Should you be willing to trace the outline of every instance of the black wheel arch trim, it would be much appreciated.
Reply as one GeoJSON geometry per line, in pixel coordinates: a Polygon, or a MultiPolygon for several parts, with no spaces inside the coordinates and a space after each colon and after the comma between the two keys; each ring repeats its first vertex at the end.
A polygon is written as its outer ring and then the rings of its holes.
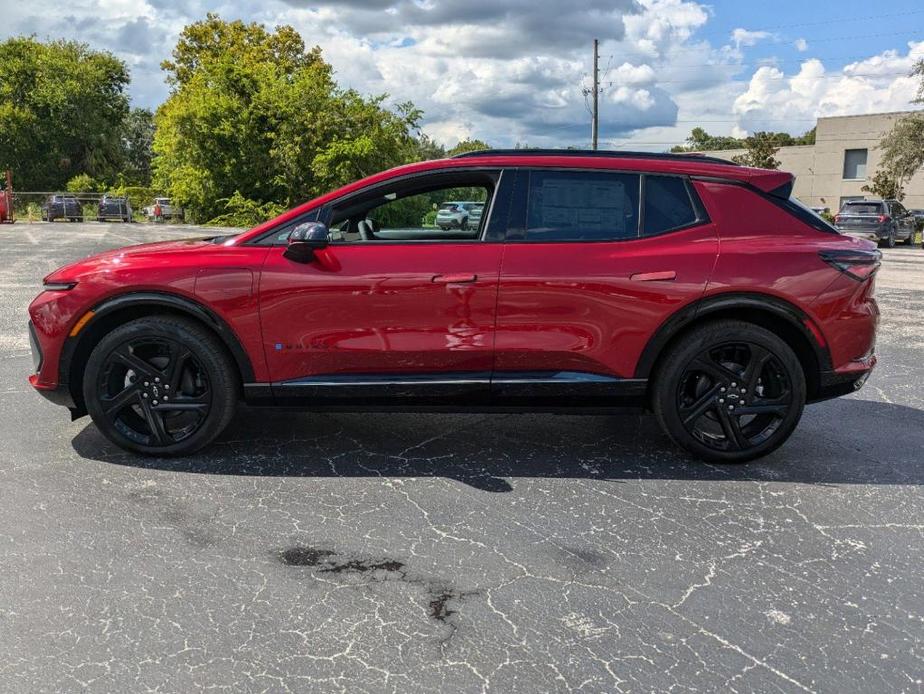
{"type": "Polygon", "coordinates": [[[795,305],[783,299],[770,295],[754,293],[730,292],[702,298],[681,308],[662,323],[646,345],[636,367],[634,378],[649,378],[658,359],[672,339],[688,327],[722,311],[741,309],[762,311],[784,320],[801,334],[812,348],[818,365],[819,374],[833,370],[830,353],[826,346],[821,345],[805,321],[814,322],[811,318],[795,305]]]}
{"type": "Polygon", "coordinates": [[[90,328],[102,318],[118,310],[136,306],[159,306],[176,311],[198,320],[214,331],[231,354],[244,382],[251,382],[255,380],[251,361],[235,333],[226,321],[209,308],[190,298],[166,292],[151,291],[120,294],[104,300],[91,308],[95,314],[78,335],[67,339],[61,353],[59,367],[59,381],[62,386],[70,383],[70,371],[71,363],[78,347],[90,328]]]}

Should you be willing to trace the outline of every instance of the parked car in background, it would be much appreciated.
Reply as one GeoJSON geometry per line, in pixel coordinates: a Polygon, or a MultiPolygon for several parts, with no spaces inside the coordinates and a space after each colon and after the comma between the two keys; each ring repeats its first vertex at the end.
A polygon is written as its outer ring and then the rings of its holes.
{"type": "Polygon", "coordinates": [[[484,207],[484,203],[475,203],[469,213],[466,226],[467,229],[476,230],[480,228],[484,207]]]}
{"type": "Polygon", "coordinates": [[[129,200],[123,196],[117,196],[105,194],[101,199],[98,205],[97,221],[103,221],[110,219],[117,219],[123,222],[128,222],[132,221],[132,210],[129,200]]]}
{"type": "Polygon", "coordinates": [[[41,217],[43,221],[53,222],[58,219],[66,219],[72,222],[80,221],[83,217],[83,212],[81,204],[73,195],[55,194],[47,197],[41,208],[41,217]]]}
{"type": "Polygon", "coordinates": [[[183,220],[183,212],[182,208],[173,205],[170,198],[164,197],[159,197],[154,199],[153,204],[143,209],[143,213],[145,217],[152,221],[183,220]]]}
{"type": "Polygon", "coordinates": [[[456,229],[464,229],[468,228],[468,222],[471,211],[477,203],[473,202],[456,202],[450,201],[441,203],[438,209],[435,222],[438,227],[443,230],[456,229]]]}
{"type": "Polygon", "coordinates": [[[876,242],[883,246],[893,248],[898,240],[910,245],[914,244],[916,220],[913,215],[896,200],[847,200],[835,217],[835,226],[844,233],[876,242]]]}
{"type": "Polygon", "coordinates": [[[29,383],[51,401],[68,406],[74,419],[89,413],[102,434],[126,450],[157,456],[188,454],[210,443],[228,426],[239,402],[317,410],[377,410],[615,412],[628,406],[650,409],[672,440],[706,461],[741,462],[768,454],[789,439],[807,404],[853,392],[862,386],[876,363],[875,334],[879,316],[873,287],[881,256],[874,243],[844,235],[790,197],[795,182],[791,173],[742,167],[710,157],[673,154],[524,150],[495,150],[402,166],[344,186],[236,236],[175,240],[107,251],[51,272],[29,309],[34,368],[29,383]],[[415,195],[455,196],[460,187],[475,191],[488,201],[480,232],[383,225],[415,195]]]}

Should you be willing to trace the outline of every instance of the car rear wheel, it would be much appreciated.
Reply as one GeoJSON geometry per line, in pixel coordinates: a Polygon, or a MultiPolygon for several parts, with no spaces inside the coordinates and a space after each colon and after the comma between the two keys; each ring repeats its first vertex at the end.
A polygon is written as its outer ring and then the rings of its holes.
{"type": "Polygon", "coordinates": [[[892,229],[886,239],[882,239],[881,245],[887,248],[894,248],[896,244],[895,234],[895,230],[892,229]]]}
{"type": "Polygon", "coordinates": [[[788,439],[801,418],[806,396],[805,377],[798,359],[791,348],[772,332],[753,324],[736,321],[719,321],[695,329],[686,335],[665,354],[655,378],[652,406],[660,425],[673,441],[699,458],[711,462],[738,463],[764,456],[776,449],[788,439]]]}
{"type": "Polygon", "coordinates": [[[176,456],[190,454],[211,443],[227,426],[235,410],[238,390],[236,372],[221,343],[211,334],[192,321],[181,318],[153,316],[134,320],[117,328],[103,338],[90,355],[84,377],[84,396],[88,411],[100,431],[115,444],[127,450],[149,455],[176,456]]]}

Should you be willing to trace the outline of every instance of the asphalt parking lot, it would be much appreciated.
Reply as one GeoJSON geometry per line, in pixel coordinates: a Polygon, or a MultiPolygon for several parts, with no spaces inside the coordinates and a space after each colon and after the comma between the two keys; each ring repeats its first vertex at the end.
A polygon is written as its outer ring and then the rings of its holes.
{"type": "Polygon", "coordinates": [[[811,406],[790,442],[769,458],[744,466],[720,467],[694,462],[673,449],[650,416],[630,416],[310,414],[243,409],[218,444],[192,459],[169,460],[132,457],[109,444],[86,418],[71,423],[66,411],[43,401],[25,382],[31,368],[25,310],[45,274],[61,264],[106,248],[147,240],[198,235],[189,227],[64,223],[0,226],[0,441],[0,692],[76,690],[181,692],[199,688],[233,691],[388,692],[841,691],[922,691],[924,659],[924,250],[899,247],[887,252],[877,285],[882,315],[878,368],[863,390],[847,398],[811,406]]]}

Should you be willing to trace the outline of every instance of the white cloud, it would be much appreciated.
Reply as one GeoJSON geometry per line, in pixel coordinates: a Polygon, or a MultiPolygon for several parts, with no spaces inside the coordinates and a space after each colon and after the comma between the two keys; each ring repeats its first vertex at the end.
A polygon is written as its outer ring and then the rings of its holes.
{"type": "Polygon", "coordinates": [[[807,130],[811,120],[818,117],[906,110],[913,107],[910,101],[915,93],[916,80],[906,76],[913,62],[924,57],[924,42],[909,43],[909,50],[904,56],[893,50],[846,66],[841,70],[830,73],[819,59],[810,59],[803,62],[797,73],[788,76],[777,67],[761,67],[753,74],[746,91],[734,100],[734,113],[739,125],[752,131],[778,129],[780,122],[804,123],[807,130]]]}
{"type": "MultiPolygon", "coordinates": [[[[424,110],[424,131],[447,145],[465,137],[478,137],[500,147],[523,141],[536,146],[588,145],[590,125],[582,89],[589,86],[591,38],[600,37],[604,94],[601,100],[601,139],[656,151],[682,141],[698,123],[717,134],[742,133],[762,129],[806,130],[815,116],[906,108],[914,89],[905,75],[915,59],[924,57],[924,42],[872,56],[835,70],[816,60],[804,60],[796,71],[784,72],[784,61],[768,58],[764,66],[745,72],[747,49],[762,41],[774,41],[779,47],[803,52],[809,48],[805,38],[786,44],[771,32],[737,28],[722,46],[696,37],[708,25],[713,9],[697,0],[586,0],[580,6],[553,0],[313,0],[306,6],[301,0],[235,0],[218,8],[222,16],[275,25],[292,23],[310,45],[320,45],[339,82],[367,94],[388,93],[395,102],[410,100],[424,110]]],[[[204,17],[205,5],[167,0],[83,0],[62,10],[50,0],[35,0],[6,8],[0,36],[35,33],[41,38],[77,38],[119,54],[132,69],[131,93],[138,104],[154,106],[167,95],[159,63],[169,55],[183,26],[204,17]]]]}
{"type": "Polygon", "coordinates": [[[731,38],[737,48],[753,46],[759,42],[773,36],[772,33],[765,31],[752,31],[741,28],[737,28],[732,31],[731,38]]]}

